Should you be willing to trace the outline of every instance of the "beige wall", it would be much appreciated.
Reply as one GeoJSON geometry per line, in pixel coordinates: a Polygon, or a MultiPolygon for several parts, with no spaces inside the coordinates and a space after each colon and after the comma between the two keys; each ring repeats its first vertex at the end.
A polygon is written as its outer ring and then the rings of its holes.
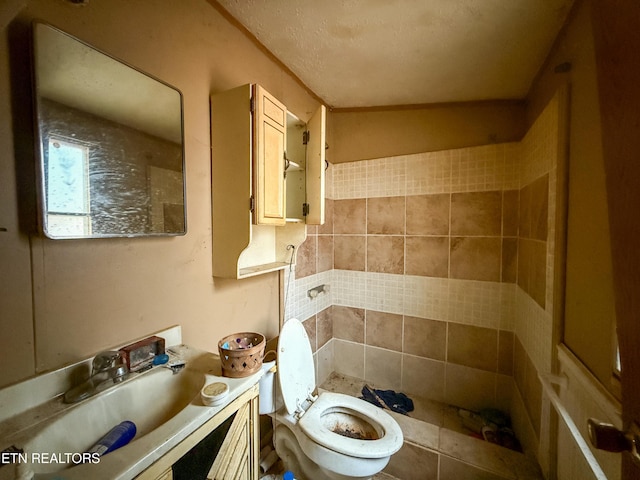
{"type": "Polygon", "coordinates": [[[569,170],[567,235],[566,295],[564,342],[587,366],[606,388],[611,388],[611,377],[614,354],[615,313],[604,167],[602,153],[598,96],[589,1],[579,1],[566,27],[539,78],[529,95],[528,122],[535,118],[558,86],[566,83],[570,84],[569,170]],[[565,62],[571,62],[571,72],[561,74],[553,73],[554,67],[565,62]]]}
{"type": "Polygon", "coordinates": [[[523,102],[506,101],[445,104],[393,110],[389,109],[333,110],[330,116],[328,160],[333,163],[337,163],[435,151],[514,141],[519,141],[525,134],[525,107],[523,102]]]}
{"type": "Polygon", "coordinates": [[[211,218],[209,94],[246,83],[260,83],[305,121],[318,104],[299,85],[204,0],[173,2],[154,0],[91,2],[81,8],[64,1],[39,0],[17,1],[3,2],[0,19],[3,30],[0,46],[0,258],[0,361],[0,385],[4,385],[88,356],[101,349],[117,345],[174,324],[182,324],[184,341],[200,348],[215,349],[218,338],[238,330],[257,330],[275,336],[278,324],[278,276],[274,274],[238,281],[212,279],[211,258],[225,252],[211,252],[211,218]],[[185,237],[54,241],[26,234],[35,224],[32,140],[29,131],[31,120],[29,98],[29,23],[34,17],[43,20],[177,87],[184,94],[184,114],[188,222],[188,233],[185,237]]]}

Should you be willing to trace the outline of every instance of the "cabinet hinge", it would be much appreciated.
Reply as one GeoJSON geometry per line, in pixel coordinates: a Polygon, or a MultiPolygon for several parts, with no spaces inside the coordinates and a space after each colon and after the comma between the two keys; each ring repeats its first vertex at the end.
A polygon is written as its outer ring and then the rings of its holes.
{"type": "Polygon", "coordinates": [[[250,200],[249,204],[250,208],[250,212],[254,212],[255,208],[255,199],[253,195],[251,197],[250,195],[250,200]]]}
{"type": "Polygon", "coordinates": [[[310,132],[308,131],[304,131],[303,134],[303,145],[307,145],[309,140],[310,134],[310,132]]]}
{"type": "Polygon", "coordinates": [[[302,210],[302,212],[303,216],[307,216],[309,213],[309,204],[307,203],[303,203],[302,210]]]}
{"type": "Polygon", "coordinates": [[[255,111],[255,102],[254,97],[251,97],[250,100],[250,112],[253,114],[255,111]]]}

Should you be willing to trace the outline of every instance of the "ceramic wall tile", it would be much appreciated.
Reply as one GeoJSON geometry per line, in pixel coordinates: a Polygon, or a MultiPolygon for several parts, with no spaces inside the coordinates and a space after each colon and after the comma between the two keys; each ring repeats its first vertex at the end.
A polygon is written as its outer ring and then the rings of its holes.
{"type": "Polygon", "coordinates": [[[299,247],[296,254],[296,278],[300,278],[315,274],[317,270],[316,268],[317,256],[317,245],[318,237],[315,235],[308,235],[306,239],[299,247]]]}
{"type": "Polygon", "coordinates": [[[376,235],[369,235],[367,238],[367,271],[379,273],[404,274],[404,236],[376,235]]]}
{"type": "Polygon", "coordinates": [[[484,408],[492,408],[495,404],[495,396],[496,374],[491,372],[485,371],[451,363],[445,363],[445,401],[450,404],[474,411],[478,411],[484,408]]]}
{"type": "Polygon", "coordinates": [[[406,236],[406,249],[405,272],[408,275],[414,275],[447,278],[449,275],[449,237],[406,236]]]}
{"type": "Polygon", "coordinates": [[[334,248],[334,268],[342,270],[352,270],[365,271],[366,265],[366,237],[353,235],[336,235],[333,242],[334,248]]]}
{"type": "Polygon", "coordinates": [[[395,454],[391,458],[388,465],[384,468],[384,472],[398,479],[407,480],[413,480],[438,479],[438,470],[439,456],[438,454],[408,443],[404,443],[401,449],[395,454]]]}
{"type": "Polygon", "coordinates": [[[334,344],[335,340],[332,340],[320,348],[315,355],[316,359],[317,369],[316,376],[317,384],[321,384],[336,370],[334,344]]]}
{"type": "Polygon", "coordinates": [[[406,189],[406,160],[407,156],[396,156],[394,157],[374,159],[366,161],[367,168],[366,169],[366,197],[370,198],[377,197],[403,196],[406,189]]]}
{"type": "Polygon", "coordinates": [[[317,226],[317,235],[333,235],[334,213],[334,200],[326,197],[325,202],[325,220],[324,224],[317,226]]]}
{"type": "Polygon", "coordinates": [[[309,338],[309,342],[314,353],[317,351],[317,329],[316,314],[310,317],[302,322],[306,332],[309,338]]]}
{"type": "Polygon", "coordinates": [[[333,204],[333,219],[334,223],[333,234],[366,234],[366,198],[354,198],[356,199],[335,200],[333,204]]]}
{"type": "Polygon", "coordinates": [[[334,355],[333,359],[335,372],[358,378],[365,378],[365,346],[362,344],[335,339],[331,342],[333,343],[334,355]]]}
{"type": "Polygon", "coordinates": [[[513,375],[514,353],[514,336],[513,332],[502,330],[500,330],[498,340],[498,372],[505,375],[513,375]]]}
{"type": "Polygon", "coordinates": [[[502,243],[501,277],[501,281],[505,283],[515,283],[517,279],[517,247],[518,243],[517,238],[503,238],[502,243]]]}
{"type": "Polygon", "coordinates": [[[548,236],[549,204],[549,175],[548,173],[531,184],[531,238],[545,242],[549,240],[548,236]]]}
{"type": "Polygon", "coordinates": [[[402,325],[403,319],[402,315],[368,310],[366,312],[365,344],[397,351],[402,351],[402,334],[403,330],[402,325]]]}
{"type": "Polygon", "coordinates": [[[410,396],[414,395],[436,401],[444,401],[445,371],[445,362],[404,354],[403,357],[402,380],[402,391],[410,396]]]}
{"type": "Polygon", "coordinates": [[[404,316],[403,350],[404,353],[427,358],[444,361],[446,352],[447,326],[446,322],[409,316],[404,316]]]}
{"type": "Polygon", "coordinates": [[[451,197],[451,235],[459,235],[501,236],[502,227],[502,192],[498,191],[492,192],[482,192],[454,193],[451,197]]]}
{"type": "Polygon", "coordinates": [[[379,197],[367,199],[367,234],[401,235],[405,233],[405,196],[397,196],[395,197],[379,197]]]}
{"type": "Polygon", "coordinates": [[[331,270],[334,268],[334,240],[333,236],[318,235],[317,240],[317,272],[323,272],[331,270]]]}
{"type": "Polygon", "coordinates": [[[415,195],[406,197],[406,231],[407,235],[449,235],[449,230],[450,194],[434,194],[430,195],[415,195]]]}
{"type": "Polygon", "coordinates": [[[501,278],[501,239],[498,237],[451,237],[450,264],[450,277],[458,279],[487,281],[494,282],[499,282],[501,278]]]}
{"type": "Polygon", "coordinates": [[[333,323],[331,310],[332,306],[321,311],[317,315],[317,322],[316,320],[317,328],[317,341],[318,349],[322,347],[334,337],[333,332],[333,323]]]}
{"type": "Polygon", "coordinates": [[[498,333],[495,329],[451,323],[448,326],[447,355],[447,361],[457,364],[492,372],[496,372],[498,365],[498,333]]]}
{"type": "Polygon", "coordinates": [[[519,190],[508,190],[503,192],[502,205],[502,235],[509,237],[516,237],[518,234],[519,208],[519,190]]]}
{"type": "Polygon", "coordinates": [[[400,390],[401,386],[401,381],[402,353],[371,346],[365,346],[365,373],[364,378],[366,381],[379,388],[400,390]]]}
{"type": "Polygon", "coordinates": [[[332,308],[333,332],[335,338],[361,343],[365,341],[364,335],[365,327],[365,310],[361,308],[348,307],[335,305],[332,308]]]}

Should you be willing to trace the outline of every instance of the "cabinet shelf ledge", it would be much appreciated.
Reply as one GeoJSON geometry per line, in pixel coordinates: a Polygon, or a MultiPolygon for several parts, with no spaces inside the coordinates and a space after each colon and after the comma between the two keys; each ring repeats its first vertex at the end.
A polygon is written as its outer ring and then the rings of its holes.
{"type": "Polygon", "coordinates": [[[238,274],[238,278],[246,278],[266,273],[283,269],[289,266],[289,262],[272,262],[270,263],[242,268],[240,268],[238,274]]]}

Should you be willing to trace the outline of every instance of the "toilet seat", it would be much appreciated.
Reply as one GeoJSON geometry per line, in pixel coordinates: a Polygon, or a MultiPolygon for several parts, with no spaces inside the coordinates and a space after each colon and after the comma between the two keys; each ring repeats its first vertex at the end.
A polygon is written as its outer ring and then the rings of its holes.
{"type": "Polygon", "coordinates": [[[289,414],[303,415],[305,409],[309,407],[309,402],[315,400],[312,394],[315,388],[315,369],[312,352],[308,336],[304,327],[298,319],[290,319],[284,323],[278,339],[277,362],[278,367],[277,371],[281,394],[286,408],[289,414]]]}
{"type": "Polygon", "coordinates": [[[280,388],[287,412],[298,420],[297,424],[301,432],[313,442],[334,452],[352,457],[374,459],[389,457],[399,449],[403,440],[401,429],[392,417],[381,409],[359,398],[337,393],[323,392],[317,397],[311,395],[315,389],[315,370],[312,351],[306,331],[301,322],[296,319],[289,319],[282,327],[278,342],[278,377],[280,388]],[[328,414],[337,412],[358,418],[369,424],[380,438],[373,440],[354,438],[335,433],[326,426],[323,417],[328,414]]]}
{"type": "Polygon", "coordinates": [[[398,445],[402,443],[402,433],[400,428],[392,417],[381,409],[361,399],[347,395],[337,393],[323,392],[313,404],[300,419],[298,424],[303,433],[315,442],[333,451],[346,455],[363,458],[379,458],[388,457],[398,450],[398,445]],[[322,416],[330,411],[347,413],[352,416],[358,417],[367,422],[375,429],[380,438],[373,440],[358,439],[345,436],[335,433],[325,426],[322,416]]]}

